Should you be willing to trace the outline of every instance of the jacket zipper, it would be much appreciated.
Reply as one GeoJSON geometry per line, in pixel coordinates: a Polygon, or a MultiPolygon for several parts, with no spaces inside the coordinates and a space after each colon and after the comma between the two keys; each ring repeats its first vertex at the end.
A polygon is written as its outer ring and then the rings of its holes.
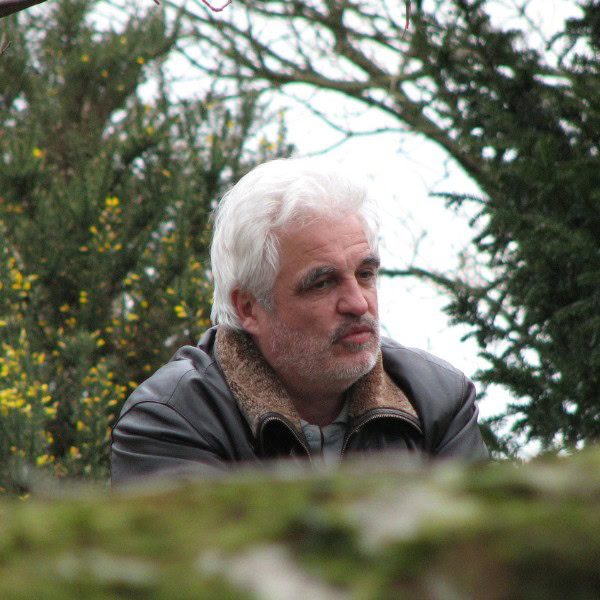
{"type": "Polygon", "coordinates": [[[276,417],[268,417],[261,422],[260,437],[261,447],[265,447],[264,446],[263,434],[265,425],[273,421],[278,421],[284,425],[304,450],[310,462],[312,463],[312,458],[309,449],[303,441],[297,434],[294,429],[287,424],[283,419],[276,417]]]}
{"type": "Polygon", "coordinates": [[[394,412],[388,413],[379,413],[377,414],[362,420],[347,434],[340,454],[340,458],[343,457],[350,439],[355,434],[368,423],[374,420],[382,418],[391,418],[398,419],[412,426],[422,434],[421,428],[410,418],[398,414],[394,412]]]}

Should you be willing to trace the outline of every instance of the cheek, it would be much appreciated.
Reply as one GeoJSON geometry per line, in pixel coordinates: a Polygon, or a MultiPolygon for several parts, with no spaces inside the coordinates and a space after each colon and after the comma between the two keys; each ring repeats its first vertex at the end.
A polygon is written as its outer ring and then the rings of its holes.
{"type": "Polygon", "coordinates": [[[331,300],[320,299],[319,301],[306,302],[298,303],[295,307],[291,308],[286,319],[296,327],[308,331],[317,331],[330,329],[335,319],[336,312],[335,307],[335,303],[331,300]]]}
{"type": "Polygon", "coordinates": [[[374,316],[378,316],[378,299],[377,290],[375,289],[366,296],[370,311],[374,316]]]}

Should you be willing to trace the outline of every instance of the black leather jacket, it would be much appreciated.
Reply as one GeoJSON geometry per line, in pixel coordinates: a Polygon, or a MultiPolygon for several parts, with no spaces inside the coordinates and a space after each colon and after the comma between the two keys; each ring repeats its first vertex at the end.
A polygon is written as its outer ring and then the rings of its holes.
{"type": "MultiPolygon", "coordinates": [[[[197,347],[187,346],[180,349],[169,362],[136,389],[125,403],[112,433],[112,483],[119,484],[158,474],[181,475],[205,474],[214,470],[222,470],[232,463],[250,463],[266,459],[296,456],[309,457],[308,445],[300,427],[299,417],[274,379],[274,375],[247,336],[216,327],[205,332],[197,347]]],[[[425,352],[407,348],[383,337],[381,359],[375,369],[351,388],[351,423],[341,455],[356,451],[403,450],[431,456],[454,457],[471,461],[488,458],[478,427],[474,385],[463,374],[447,363],[425,352]]]]}

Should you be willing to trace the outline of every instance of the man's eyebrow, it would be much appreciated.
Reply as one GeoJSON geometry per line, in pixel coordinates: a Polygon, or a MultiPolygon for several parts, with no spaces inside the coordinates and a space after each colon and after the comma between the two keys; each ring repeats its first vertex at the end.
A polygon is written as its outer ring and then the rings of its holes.
{"type": "MultiPolygon", "coordinates": [[[[338,271],[334,266],[320,266],[312,269],[301,278],[296,288],[299,291],[307,290],[315,284],[321,277],[335,275],[338,271]]],[[[367,267],[371,267],[378,270],[380,266],[380,260],[378,256],[374,255],[370,255],[361,261],[360,266],[362,268],[367,267]]]]}
{"type": "Polygon", "coordinates": [[[312,269],[302,277],[298,283],[297,288],[298,291],[308,290],[321,277],[335,274],[338,270],[332,266],[320,266],[312,269]]]}
{"type": "Polygon", "coordinates": [[[381,262],[380,263],[380,258],[376,255],[372,255],[367,257],[361,262],[361,266],[368,266],[372,267],[376,269],[379,269],[381,262]]]}

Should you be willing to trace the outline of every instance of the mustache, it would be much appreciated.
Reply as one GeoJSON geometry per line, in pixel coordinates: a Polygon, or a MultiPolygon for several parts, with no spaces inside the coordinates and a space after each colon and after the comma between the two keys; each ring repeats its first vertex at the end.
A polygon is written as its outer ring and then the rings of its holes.
{"type": "Polygon", "coordinates": [[[357,317],[342,324],[331,334],[331,342],[336,343],[346,336],[350,331],[358,326],[363,327],[367,327],[373,334],[378,334],[379,330],[379,324],[378,320],[372,317],[364,315],[365,316],[357,317]]]}

